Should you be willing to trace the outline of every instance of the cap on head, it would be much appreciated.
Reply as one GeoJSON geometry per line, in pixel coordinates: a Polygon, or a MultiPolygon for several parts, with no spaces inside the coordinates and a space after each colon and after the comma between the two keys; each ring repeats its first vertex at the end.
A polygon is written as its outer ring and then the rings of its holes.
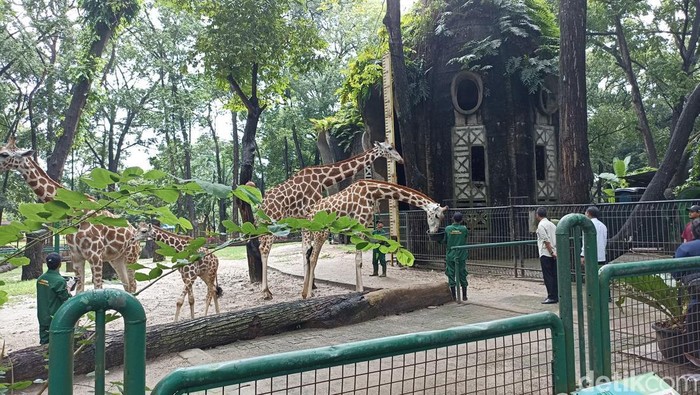
{"type": "Polygon", "coordinates": [[[52,252],[53,253],[49,253],[46,257],[46,263],[48,268],[51,269],[56,269],[60,266],[61,262],[61,257],[58,253],[52,252]]]}
{"type": "Polygon", "coordinates": [[[458,222],[456,223],[462,222],[463,216],[461,212],[457,212],[455,213],[454,213],[452,218],[454,222],[458,222]]]}
{"type": "Polygon", "coordinates": [[[691,207],[687,209],[690,212],[700,212],[700,205],[692,205],[691,207]]]}

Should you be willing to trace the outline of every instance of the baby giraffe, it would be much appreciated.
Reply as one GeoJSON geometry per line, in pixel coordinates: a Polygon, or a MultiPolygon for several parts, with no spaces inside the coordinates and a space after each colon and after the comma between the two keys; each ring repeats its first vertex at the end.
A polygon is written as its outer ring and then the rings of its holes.
{"type": "MultiPolygon", "coordinates": [[[[178,321],[180,311],[186,295],[188,296],[191,318],[194,318],[194,296],[192,288],[194,281],[199,277],[204,281],[207,286],[207,294],[204,315],[207,315],[210,304],[213,298],[216,313],[219,314],[219,308],[218,299],[223,293],[222,289],[218,286],[217,277],[217,272],[219,263],[217,257],[204,248],[202,248],[198,251],[204,254],[201,258],[194,262],[183,266],[178,269],[184,283],[184,289],[177,302],[176,311],[174,321],[178,321]]],[[[140,223],[135,233],[134,239],[138,241],[151,239],[162,242],[172,247],[178,252],[183,251],[192,239],[188,236],[179,235],[167,231],[157,226],[145,223],[140,223]]]]}

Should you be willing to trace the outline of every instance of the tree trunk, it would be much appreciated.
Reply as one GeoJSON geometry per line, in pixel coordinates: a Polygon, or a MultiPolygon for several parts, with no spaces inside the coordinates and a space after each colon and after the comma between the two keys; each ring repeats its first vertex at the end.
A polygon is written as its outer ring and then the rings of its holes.
{"type": "Polygon", "coordinates": [[[637,79],[633,69],[628,46],[620,17],[620,15],[614,15],[614,21],[617,41],[620,54],[620,65],[624,71],[631,89],[632,100],[639,124],[639,129],[642,135],[648,159],[649,166],[657,168],[659,166],[657,153],[647,117],[637,79]]]}
{"type": "MultiPolygon", "coordinates": [[[[663,199],[664,192],[677,170],[697,118],[700,113],[700,84],[698,84],[688,98],[674,130],[662,163],[641,197],[641,201],[651,201],[663,199]]],[[[609,243],[617,253],[627,250],[626,243],[633,240],[633,236],[642,222],[638,220],[641,216],[642,205],[637,205],[616,235],[610,239],[609,243]]]]}
{"type": "Polygon", "coordinates": [[[27,245],[28,246],[25,251],[25,255],[30,261],[29,265],[22,266],[21,280],[24,281],[37,279],[43,272],[43,263],[45,260],[45,255],[43,251],[44,243],[40,240],[46,233],[38,230],[37,232],[27,233],[26,237],[27,245]]]}
{"type": "Polygon", "coordinates": [[[301,142],[298,136],[295,125],[292,125],[292,135],[295,147],[295,149],[298,161],[299,167],[301,169],[306,167],[304,160],[302,151],[301,142]]]}
{"type": "MultiPolygon", "coordinates": [[[[232,187],[235,188],[237,187],[237,180],[236,176],[240,173],[240,144],[238,134],[237,116],[238,116],[237,112],[231,110],[232,124],[232,136],[233,150],[232,154],[233,158],[232,163],[232,187]]],[[[232,210],[231,217],[233,222],[237,224],[239,223],[239,215],[235,201],[235,197],[232,206],[232,210]]]]}
{"type": "MultiPolygon", "coordinates": [[[[408,312],[418,309],[450,302],[452,298],[446,283],[427,286],[415,286],[397,289],[385,289],[364,294],[353,293],[282,303],[240,311],[236,311],[148,327],[146,332],[147,358],[152,359],[168,353],[174,353],[193,348],[205,349],[232,343],[238,340],[246,340],[303,328],[329,328],[358,323],[378,317],[408,312]]],[[[12,352],[1,362],[3,366],[11,366],[13,370],[6,372],[6,377],[12,377],[17,381],[45,378],[47,374],[45,360],[46,346],[35,346],[12,352]]],[[[123,364],[124,354],[123,332],[110,332],[106,337],[106,369],[123,364]]],[[[94,370],[94,347],[90,346],[74,359],[74,374],[84,374],[94,370]]]]}
{"type": "MultiPolygon", "coordinates": [[[[62,177],[66,161],[75,139],[77,129],[90,89],[95,69],[92,73],[84,73],[72,89],[72,94],[70,103],[65,113],[62,127],[63,131],[55,145],[53,152],[47,161],[47,173],[50,178],[60,182],[62,177]]],[[[113,28],[103,24],[99,24],[102,28],[98,29],[98,35],[96,40],[92,42],[87,56],[92,59],[93,65],[97,63],[114,32],[113,28]]]]}
{"type": "MultiPolygon", "coordinates": [[[[246,96],[238,83],[232,75],[227,77],[232,89],[244,103],[247,109],[247,116],[246,123],[242,140],[242,159],[240,165],[239,185],[244,185],[252,180],[256,146],[255,137],[260,116],[264,108],[259,105],[259,100],[257,94],[258,65],[254,64],[251,73],[251,97],[246,96]]],[[[262,264],[261,255],[259,249],[259,242],[256,237],[246,244],[248,255],[249,277],[252,282],[262,282],[262,264]]],[[[241,214],[241,218],[242,222],[246,222],[255,223],[255,218],[251,206],[247,203],[236,198],[236,204],[241,214]]]]}
{"type": "Polygon", "coordinates": [[[389,33],[389,47],[393,72],[394,97],[395,97],[394,105],[398,121],[401,144],[401,153],[404,160],[404,165],[407,186],[420,191],[426,191],[426,179],[421,170],[421,164],[418,153],[419,144],[413,143],[419,141],[413,119],[413,112],[410,95],[410,91],[404,56],[400,22],[400,0],[387,0],[387,11],[383,21],[389,33]]]}
{"type": "Polygon", "coordinates": [[[284,162],[286,178],[290,178],[291,173],[289,157],[288,140],[286,136],[284,138],[284,162]]]}
{"type": "Polygon", "coordinates": [[[593,179],[592,170],[590,165],[587,132],[587,111],[585,61],[586,39],[586,20],[587,8],[585,0],[563,0],[560,4],[559,24],[561,28],[560,37],[560,79],[559,92],[561,96],[560,103],[559,164],[560,172],[559,203],[585,203],[590,201],[590,191],[593,179]]]}

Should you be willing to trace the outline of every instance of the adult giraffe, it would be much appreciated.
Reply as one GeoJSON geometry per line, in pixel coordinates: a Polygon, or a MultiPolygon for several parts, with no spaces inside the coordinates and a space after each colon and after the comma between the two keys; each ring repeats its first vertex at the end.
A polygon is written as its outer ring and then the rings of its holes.
{"type": "MultiPolygon", "coordinates": [[[[71,261],[78,275],[77,293],[84,290],[85,269],[84,265],[86,260],[90,263],[93,279],[94,289],[102,288],[102,275],[103,265],[105,261],[109,262],[113,267],[126,291],[132,293],[136,291],[136,283],[134,277],[134,271],[127,268],[128,264],[136,262],[140,254],[141,248],[139,243],[133,240],[135,228],[130,225],[126,227],[115,227],[91,224],[87,222],[80,222],[77,233],[66,235],[66,244],[70,247],[71,261]]],[[[29,149],[21,149],[16,146],[14,138],[10,138],[5,146],[0,147],[0,172],[13,170],[18,172],[38,197],[41,202],[48,202],[53,200],[59,189],[66,189],[61,184],[50,178],[32,157],[33,151],[29,149]]],[[[105,210],[99,214],[110,216],[115,215],[105,210]]]]}
{"type": "MultiPolygon", "coordinates": [[[[323,190],[358,173],[379,157],[384,157],[402,164],[403,160],[397,151],[389,142],[375,142],[373,148],[359,155],[332,164],[307,167],[300,170],[283,183],[273,188],[266,193],[261,207],[264,213],[273,220],[277,221],[283,218],[305,218],[307,209],[323,197],[323,190]]],[[[262,262],[262,291],[264,299],[271,299],[272,295],[268,287],[267,278],[267,263],[274,237],[266,235],[260,237],[260,250],[262,262]]]]}
{"type": "MultiPolygon", "coordinates": [[[[447,206],[442,207],[423,193],[407,187],[382,181],[372,180],[360,180],[336,194],[324,198],[309,208],[307,214],[310,219],[319,211],[333,212],[340,216],[347,216],[355,219],[367,228],[372,222],[373,211],[375,202],[386,199],[394,199],[420,208],[426,212],[429,232],[433,233],[437,232],[448,208],[447,206]]],[[[314,272],[321,249],[329,235],[329,231],[317,232],[302,231],[302,256],[304,260],[304,283],[302,293],[302,298],[310,297],[314,276],[314,272]]],[[[362,251],[356,251],[356,291],[363,291],[361,272],[362,258],[362,251]]]]}

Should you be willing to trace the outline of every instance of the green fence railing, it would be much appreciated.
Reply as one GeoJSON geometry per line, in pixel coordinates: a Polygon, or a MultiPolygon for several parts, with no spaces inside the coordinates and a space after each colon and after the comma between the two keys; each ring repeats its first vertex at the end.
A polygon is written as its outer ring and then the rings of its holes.
{"type": "Polygon", "coordinates": [[[528,315],[442,330],[402,335],[320,348],[264,356],[236,361],[184,368],[173,371],[161,380],[152,391],[152,395],[173,395],[221,388],[226,393],[305,393],[352,393],[358,391],[376,393],[419,393],[427,391],[453,389],[459,393],[483,393],[488,390],[516,393],[567,393],[564,335],[562,321],[552,312],[543,312],[528,315]],[[494,354],[483,355],[483,346],[474,351],[467,350],[470,343],[481,341],[491,342],[494,354]],[[528,345],[514,344],[519,340],[525,339],[534,352],[527,354],[528,345]],[[545,342],[547,350],[538,348],[545,342]],[[500,373],[494,369],[507,370],[500,373]]]}
{"type": "Polygon", "coordinates": [[[683,284],[678,274],[674,278],[673,273],[691,273],[700,271],[700,257],[691,257],[615,264],[601,267],[598,279],[600,296],[597,308],[600,312],[602,368],[602,376],[620,378],[653,371],[664,377],[678,390],[684,393],[698,393],[700,382],[694,379],[700,374],[696,359],[700,337],[697,326],[700,317],[693,317],[694,325],[688,321],[695,312],[689,311],[691,301],[697,302],[700,298],[700,289],[692,284],[683,284]],[[666,327],[658,324],[665,321],[676,322],[666,327]],[[682,391],[687,386],[693,386],[691,390],[682,391]]]}
{"type": "Polygon", "coordinates": [[[124,335],[124,393],[131,395],[145,394],[145,363],[146,359],[145,342],[146,317],[143,307],[135,297],[122,290],[112,289],[98,289],[80,293],[70,299],[61,306],[55,315],[50,327],[49,356],[49,394],[73,394],[73,360],[75,326],[80,317],[89,312],[95,312],[95,395],[105,395],[105,312],[111,309],[121,313],[125,328],[124,335]]]}

